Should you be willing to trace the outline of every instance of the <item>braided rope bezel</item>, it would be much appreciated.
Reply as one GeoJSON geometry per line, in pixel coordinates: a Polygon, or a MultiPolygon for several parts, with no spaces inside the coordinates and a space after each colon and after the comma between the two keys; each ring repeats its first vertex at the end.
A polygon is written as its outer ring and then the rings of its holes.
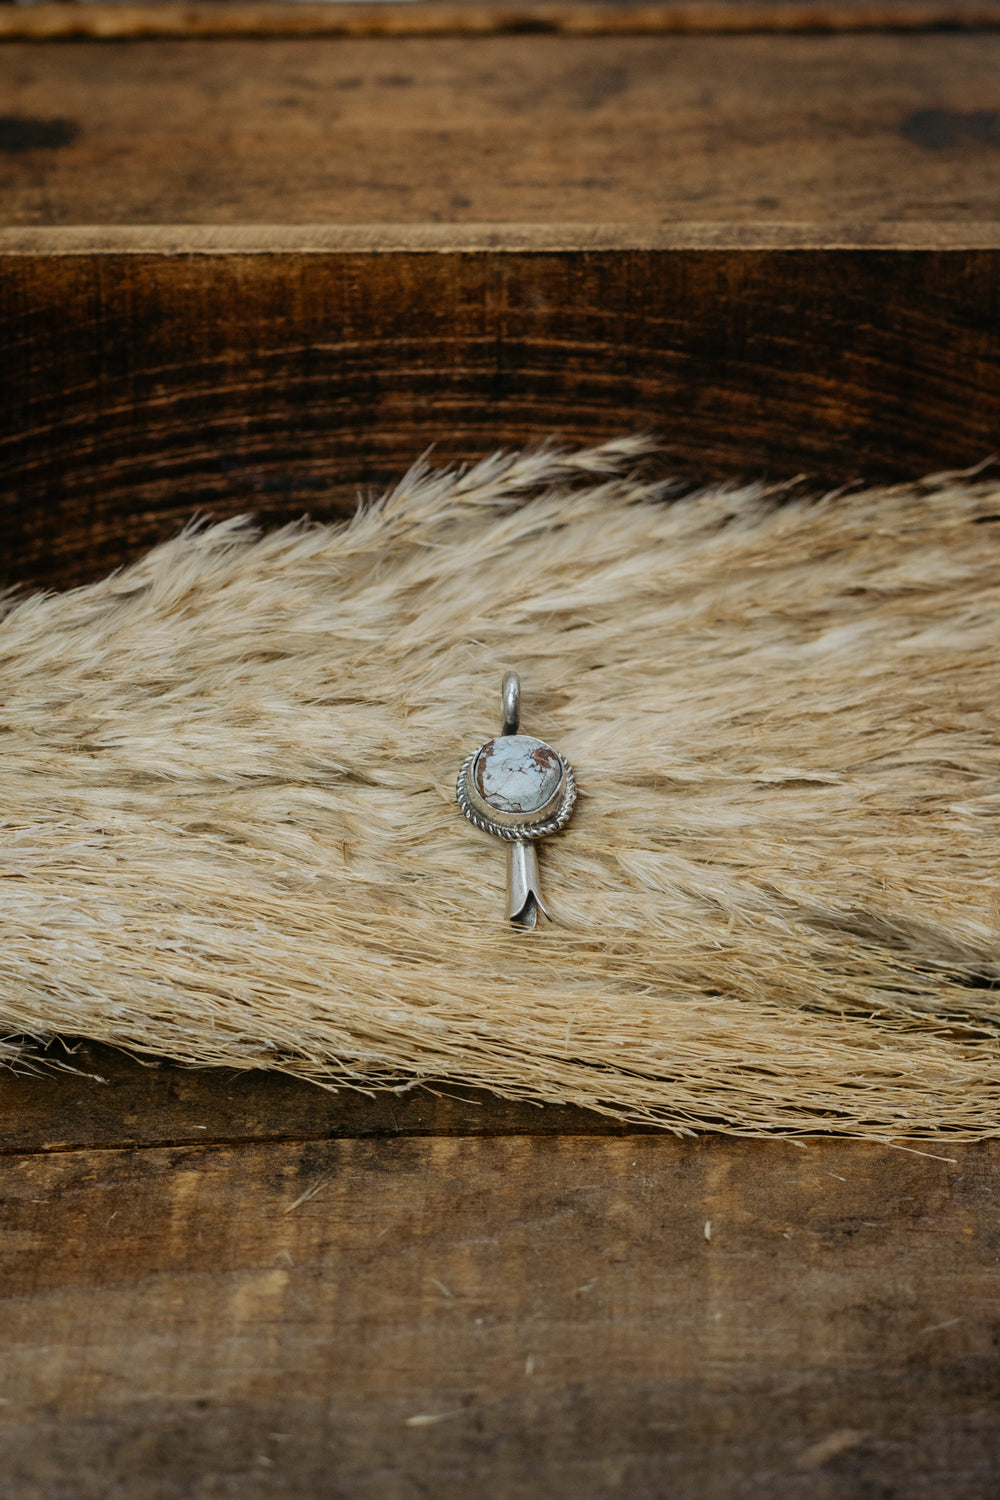
{"type": "Polygon", "coordinates": [[[574,773],[568,761],[557,751],[565,780],[563,796],[557,811],[541,822],[517,827],[500,826],[485,816],[471,803],[468,789],[473,765],[482,747],[478,747],[466,757],[459,772],[456,789],[459,806],[466,817],[477,828],[494,836],[513,842],[537,840],[559,831],[570,818],[576,799],[576,785],[574,773]]]}

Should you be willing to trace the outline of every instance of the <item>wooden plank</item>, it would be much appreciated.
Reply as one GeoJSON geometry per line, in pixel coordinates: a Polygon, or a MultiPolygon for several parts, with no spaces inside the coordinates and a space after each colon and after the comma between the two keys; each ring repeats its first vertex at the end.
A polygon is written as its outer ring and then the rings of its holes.
{"type": "Polygon", "coordinates": [[[706,478],[737,473],[808,474],[814,484],[920,473],[976,463],[1000,444],[1000,265],[996,249],[947,250],[409,251],[353,251],[299,253],[9,254],[0,279],[0,459],[7,490],[0,515],[8,579],[60,587],[95,576],[178,529],[196,510],[218,516],[251,510],[268,523],[299,515],[334,517],[354,507],[358,490],[392,481],[431,443],[442,462],[555,435],[571,443],[643,428],[663,434],[671,471],[706,478]]]}
{"type": "MultiPolygon", "coordinates": [[[[1000,125],[995,82],[1000,66],[1000,34],[973,35],[509,36],[372,39],[302,39],[73,43],[48,48],[16,41],[0,48],[0,191],[6,224],[219,223],[627,223],[649,225],[686,221],[884,224],[887,219],[978,223],[1000,219],[1000,125]]],[[[0,14],[35,15],[37,7],[0,6],[0,14]]]]}
{"type": "Polygon", "coordinates": [[[386,1140],[90,1152],[5,1158],[0,1165],[5,1230],[0,1259],[4,1494],[10,1499],[164,1495],[521,1497],[554,1500],[615,1495],[686,1500],[829,1500],[875,1494],[918,1500],[983,1500],[994,1492],[1000,1450],[997,1285],[1000,1146],[957,1147],[954,1165],[857,1143],[787,1144],[641,1137],[620,1139],[386,1140]]]}
{"type": "Polygon", "coordinates": [[[648,0],[486,0],[315,0],[203,0],[193,4],[170,0],[87,0],[44,0],[30,5],[0,5],[0,40],[41,40],[243,36],[260,37],[316,35],[350,37],[486,35],[509,33],[584,35],[724,34],[896,30],[980,30],[1000,27],[999,0],[648,0]]]}
{"type": "Polygon", "coordinates": [[[382,1136],[585,1134],[621,1135],[637,1132],[592,1111],[567,1106],[537,1106],[454,1084],[364,1093],[346,1088],[334,1092],[274,1072],[186,1068],[159,1058],[140,1059],[92,1042],[78,1040],[27,1049],[17,1072],[0,1072],[0,1154],[241,1141],[270,1141],[382,1136]]]}

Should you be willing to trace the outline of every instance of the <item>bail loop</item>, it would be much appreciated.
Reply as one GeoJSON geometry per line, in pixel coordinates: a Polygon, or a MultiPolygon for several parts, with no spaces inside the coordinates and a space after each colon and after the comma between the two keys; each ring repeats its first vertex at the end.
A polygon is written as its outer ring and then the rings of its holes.
{"type": "Polygon", "coordinates": [[[518,734],[520,715],[520,681],[517,673],[512,671],[505,674],[502,685],[501,700],[501,736],[507,736],[518,734]]]}

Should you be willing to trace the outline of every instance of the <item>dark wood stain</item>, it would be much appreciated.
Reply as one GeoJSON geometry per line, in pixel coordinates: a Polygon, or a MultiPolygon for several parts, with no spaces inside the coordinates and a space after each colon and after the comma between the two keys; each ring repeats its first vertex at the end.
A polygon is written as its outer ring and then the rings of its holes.
{"type": "Polygon", "coordinates": [[[325,520],[351,512],[361,494],[392,481],[431,443],[440,463],[553,436],[574,443],[641,429],[661,435],[665,468],[700,481],[735,475],[806,476],[814,486],[915,475],[979,462],[1000,444],[1000,261],[995,251],[690,251],[648,252],[113,255],[9,256],[0,285],[0,450],[5,492],[0,511],[5,582],[60,587],[94,578],[175,532],[196,512],[217,517],[250,511],[267,525],[305,514],[325,520]]]}
{"type": "Polygon", "coordinates": [[[74,121],[60,118],[42,119],[16,115],[1,115],[0,120],[0,153],[11,155],[41,151],[53,151],[72,144],[79,134],[79,128],[74,121]]]}
{"type": "Polygon", "coordinates": [[[232,37],[264,38],[307,36],[402,38],[409,36],[499,35],[522,36],[752,34],[981,31],[1000,26],[998,0],[377,0],[302,0],[292,6],[285,0],[202,0],[195,6],[179,0],[87,0],[86,9],[66,0],[41,0],[30,5],[0,4],[0,38],[62,40],[71,38],[232,37]]]}
{"type": "Polygon", "coordinates": [[[635,1132],[602,1115],[569,1106],[540,1106],[500,1099],[481,1090],[447,1085],[422,1087],[407,1092],[331,1090],[288,1076],[258,1070],[186,1069],[160,1059],[136,1060],[111,1048],[79,1039],[28,1050],[32,1072],[0,1076],[0,1154],[136,1148],[224,1143],[409,1136],[574,1134],[620,1136],[635,1132]]]}
{"type": "Polygon", "coordinates": [[[1000,148],[1000,114],[992,110],[963,111],[944,109],[920,109],[907,116],[900,128],[905,139],[928,150],[937,151],[958,147],[983,146],[995,149],[1000,148]]]}

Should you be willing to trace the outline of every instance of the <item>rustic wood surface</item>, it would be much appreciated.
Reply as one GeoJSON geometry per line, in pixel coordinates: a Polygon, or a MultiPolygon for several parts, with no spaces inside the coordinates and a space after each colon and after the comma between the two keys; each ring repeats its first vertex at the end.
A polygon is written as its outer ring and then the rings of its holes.
{"type": "Polygon", "coordinates": [[[389,483],[430,442],[442,459],[463,459],[553,433],[574,442],[642,426],[662,434],[674,472],[704,479],[750,472],[827,484],[976,464],[998,446],[996,225],[1000,225],[1000,116],[995,107],[1000,35],[976,34],[520,36],[30,44],[0,46],[0,190],[6,224],[51,235],[8,249],[0,280],[4,581],[65,584],[95,576],[174,530],[197,509],[219,515],[251,509],[265,521],[344,514],[363,490],[389,483]],[[127,259],[102,230],[64,257],[71,225],[168,226],[127,259]],[[203,223],[287,227],[246,247],[205,244],[203,223]],[[703,237],[657,246],[657,227],[695,222],[703,237]],[[322,227],[343,229],[338,245],[316,245],[322,227]],[[876,256],[874,244],[929,253],[876,256]],[[433,225],[465,234],[433,243],[433,225]]]}
{"type": "Polygon", "coordinates": [[[398,38],[71,42],[49,47],[14,40],[0,47],[0,203],[5,224],[491,222],[660,224],[681,221],[840,223],[907,220],[975,223],[1000,217],[1000,33],[972,34],[402,37],[398,38]]]}
{"type": "Polygon", "coordinates": [[[595,35],[903,30],[980,30],[1000,26],[1000,0],[644,0],[512,0],[268,0],[111,0],[111,4],[96,0],[43,0],[26,6],[0,2],[0,38],[51,40],[79,37],[97,38],[325,35],[329,36],[484,35],[504,33],[595,35]]]}
{"type": "Polygon", "coordinates": [[[354,508],[358,492],[391,482],[431,443],[439,460],[460,459],[554,435],[571,442],[645,428],[662,435],[671,471],[707,479],[741,472],[781,478],[805,473],[815,486],[977,464],[1000,445],[1000,251],[775,250],[351,251],[328,252],[7,254],[0,279],[0,458],[7,490],[0,511],[6,581],[61,586],[97,576],[177,529],[194,514],[256,513],[267,524],[297,516],[333,517],[354,508]]]}
{"type": "Polygon", "coordinates": [[[0,1151],[10,1153],[237,1142],[436,1135],[633,1134],[637,1132],[589,1110],[509,1100],[455,1084],[363,1092],[350,1089],[330,1090],[284,1075],[261,1071],[186,1068],[158,1058],[139,1058],[81,1039],[31,1049],[28,1062],[16,1072],[0,1072],[0,1151]]]}
{"type": "Polygon", "coordinates": [[[0,1158],[0,1424],[6,1497],[270,1496],[641,1497],[964,1500],[996,1494],[1000,1384],[1000,1147],[995,1143],[940,1148],[941,1160],[862,1143],[685,1141],[655,1134],[610,1134],[594,1116],[563,1117],[555,1134],[533,1128],[549,1112],[479,1100],[473,1105],[331,1099],[308,1085],[144,1067],[105,1051],[83,1049],[74,1060],[104,1077],[0,1079],[6,1151],[0,1158]]]}

